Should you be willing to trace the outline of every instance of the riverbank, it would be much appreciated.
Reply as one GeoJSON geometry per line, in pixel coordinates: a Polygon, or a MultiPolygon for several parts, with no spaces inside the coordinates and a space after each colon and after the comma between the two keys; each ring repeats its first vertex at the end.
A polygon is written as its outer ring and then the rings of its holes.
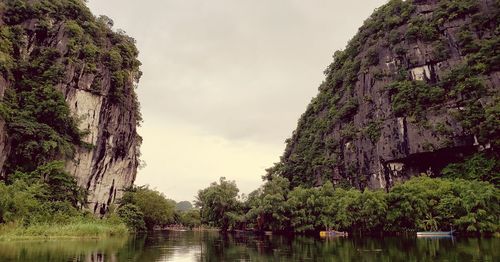
{"type": "Polygon", "coordinates": [[[73,221],[63,224],[38,224],[26,226],[17,225],[13,223],[9,224],[0,225],[0,241],[19,240],[53,239],[76,238],[87,238],[98,239],[116,236],[121,236],[129,234],[129,230],[125,224],[112,221],[102,220],[82,220],[77,221],[73,221]]]}

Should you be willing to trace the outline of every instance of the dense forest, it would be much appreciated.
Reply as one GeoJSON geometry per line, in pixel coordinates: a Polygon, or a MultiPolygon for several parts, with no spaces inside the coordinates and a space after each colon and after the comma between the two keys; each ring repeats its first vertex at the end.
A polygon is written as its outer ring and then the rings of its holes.
{"type": "Polygon", "coordinates": [[[299,186],[291,189],[289,180],[282,177],[274,177],[257,190],[246,196],[238,196],[238,189],[234,181],[228,181],[223,178],[218,182],[199,192],[196,203],[201,209],[201,222],[219,228],[224,231],[239,229],[243,230],[270,231],[285,233],[311,233],[329,229],[348,231],[352,233],[365,234],[412,232],[419,230],[455,230],[464,234],[494,233],[499,231],[500,205],[500,191],[497,186],[487,182],[476,180],[455,179],[420,176],[395,186],[388,192],[381,190],[372,191],[367,189],[363,191],[353,188],[334,187],[330,181],[319,187],[309,188],[299,186]]]}

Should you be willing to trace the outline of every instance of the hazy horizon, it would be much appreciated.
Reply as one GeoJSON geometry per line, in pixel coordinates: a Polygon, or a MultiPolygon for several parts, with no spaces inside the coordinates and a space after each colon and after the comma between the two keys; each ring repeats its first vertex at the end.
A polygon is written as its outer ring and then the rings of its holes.
{"type": "Polygon", "coordinates": [[[223,176],[236,181],[241,193],[247,194],[261,185],[265,170],[278,161],[285,147],[284,140],[290,136],[311,98],[317,94],[317,88],[324,79],[323,71],[330,64],[334,52],[343,48],[374,9],[386,2],[382,0],[326,1],[275,0],[246,0],[149,0],[145,1],[117,0],[98,1],[89,0],[88,4],[95,15],[106,15],[115,21],[114,29],[122,29],[137,40],[143,74],[138,90],[144,122],[138,131],[144,140],[141,158],[147,165],[139,170],[135,185],[148,184],[176,201],[193,200],[198,191],[223,176]]]}

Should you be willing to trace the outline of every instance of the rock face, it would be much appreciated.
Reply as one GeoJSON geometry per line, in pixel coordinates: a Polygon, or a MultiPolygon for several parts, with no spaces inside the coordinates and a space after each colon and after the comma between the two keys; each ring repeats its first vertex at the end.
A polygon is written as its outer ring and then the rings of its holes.
{"type": "Polygon", "coordinates": [[[377,10],[363,25],[344,51],[334,53],[334,61],[325,72],[327,78],[320,86],[318,96],[312,100],[292,136],[287,142],[286,150],[279,163],[268,170],[268,176],[277,175],[287,177],[293,186],[303,185],[312,186],[319,185],[328,180],[336,184],[347,184],[360,188],[389,188],[396,182],[420,174],[438,175],[444,166],[480,150],[496,150],[498,138],[500,72],[498,23],[499,19],[499,2],[491,0],[472,1],[464,0],[453,1],[441,0],[414,0],[410,1],[392,1],[377,10]]]}
{"type": "MultiPolygon", "coordinates": [[[[140,75],[138,68],[140,64],[136,59],[138,53],[132,39],[120,32],[111,31],[112,21],[107,17],[95,18],[85,5],[83,0],[65,1],[16,1],[0,3],[0,25],[3,29],[3,42],[9,51],[1,50],[0,55],[10,55],[14,65],[0,67],[4,73],[0,77],[0,102],[5,92],[10,89],[13,93],[18,92],[20,83],[24,78],[18,73],[15,65],[36,60],[36,56],[47,50],[56,53],[54,61],[45,61],[52,64],[50,68],[59,68],[62,74],[51,80],[54,84],[49,86],[62,94],[80,130],[85,131],[82,141],[75,143],[70,157],[57,155],[53,159],[66,161],[66,170],[75,176],[80,186],[88,190],[88,208],[97,214],[104,214],[112,203],[121,197],[124,189],[132,185],[137,173],[139,150],[141,139],[137,132],[136,127],[140,119],[139,107],[134,89],[140,75]]],[[[13,158],[12,138],[15,132],[8,128],[7,119],[0,114],[0,169],[5,176],[11,167],[8,162],[13,158]]],[[[48,70],[40,75],[46,78],[48,70]]]]}

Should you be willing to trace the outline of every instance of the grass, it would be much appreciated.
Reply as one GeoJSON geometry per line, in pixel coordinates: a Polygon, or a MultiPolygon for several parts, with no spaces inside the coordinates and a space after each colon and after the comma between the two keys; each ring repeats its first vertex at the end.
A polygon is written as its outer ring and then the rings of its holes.
{"type": "Polygon", "coordinates": [[[129,232],[125,224],[112,221],[102,220],[77,220],[64,224],[38,224],[26,226],[20,226],[13,223],[0,226],[0,240],[16,240],[39,239],[72,238],[103,238],[123,235],[127,235],[129,232]]]}

